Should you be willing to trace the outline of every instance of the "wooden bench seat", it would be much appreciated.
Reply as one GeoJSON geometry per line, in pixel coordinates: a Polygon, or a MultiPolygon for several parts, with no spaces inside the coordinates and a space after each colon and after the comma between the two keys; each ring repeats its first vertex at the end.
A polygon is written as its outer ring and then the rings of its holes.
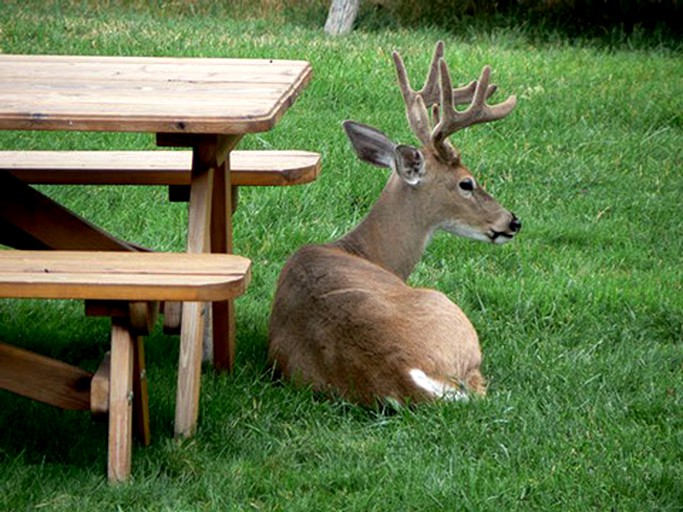
{"type": "MultiPolygon", "coordinates": [[[[108,476],[111,482],[125,480],[130,474],[133,407],[136,415],[136,431],[146,445],[149,441],[149,430],[142,336],[153,327],[158,301],[225,301],[241,295],[246,289],[250,278],[250,260],[238,256],[222,254],[0,250],[0,298],[71,299],[86,299],[86,313],[95,316],[110,316],[112,322],[110,355],[95,374],[6,344],[0,344],[0,388],[64,408],[91,410],[109,413],[109,439],[108,476]]],[[[181,337],[176,417],[195,415],[198,407],[201,354],[201,340],[187,340],[181,337]]]]}
{"type": "MultiPolygon", "coordinates": [[[[192,156],[191,151],[152,150],[148,151],[0,151],[0,170],[7,170],[27,183],[36,184],[100,184],[123,185],[159,185],[186,186],[190,185],[192,156]]],[[[285,186],[309,183],[318,177],[321,167],[319,154],[305,151],[286,151],[236,150],[231,153],[231,183],[232,187],[247,186],[285,186]]]]}
{"type": "MultiPolygon", "coordinates": [[[[6,171],[28,184],[76,185],[160,185],[169,186],[169,198],[173,201],[188,201],[191,178],[192,151],[182,150],[151,150],[147,151],[0,151],[0,171],[6,171]]],[[[230,155],[231,166],[232,210],[238,205],[238,188],[245,186],[290,186],[310,183],[319,177],[322,159],[318,153],[296,150],[233,150],[230,155]]],[[[167,333],[177,333],[180,329],[180,304],[169,304],[165,311],[165,329],[167,333]]],[[[34,249],[41,246],[29,245],[18,245],[17,238],[10,238],[5,243],[18,247],[34,249]]],[[[27,202],[25,198],[18,198],[22,203],[27,202]]],[[[19,209],[15,203],[12,208],[19,209]]],[[[0,183],[4,188],[9,185],[0,183]]]]}

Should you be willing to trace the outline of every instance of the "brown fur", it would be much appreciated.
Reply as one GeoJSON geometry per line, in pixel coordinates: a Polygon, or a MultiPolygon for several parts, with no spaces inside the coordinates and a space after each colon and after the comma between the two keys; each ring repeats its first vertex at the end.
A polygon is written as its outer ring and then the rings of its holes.
{"type": "Polygon", "coordinates": [[[484,392],[483,380],[478,369],[482,358],[476,332],[463,312],[444,295],[434,290],[411,288],[395,275],[368,261],[329,245],[304,247],[285,265],[280,278],[271,321],[270,356],[285,378],[312,385],[315,390],[337,393],[351,401],[372,404],[376,398],[392,398],[399,401],[422,401],[430,397],[409,378],[408,371],[413,368],[419,368],[429,375],[442,376],[456,382],[462,381],[477,392],[484,392]]]}

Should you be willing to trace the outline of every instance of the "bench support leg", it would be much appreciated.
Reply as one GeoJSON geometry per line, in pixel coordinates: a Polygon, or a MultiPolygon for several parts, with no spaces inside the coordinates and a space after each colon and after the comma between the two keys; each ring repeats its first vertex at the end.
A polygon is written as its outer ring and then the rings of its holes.
{"type": "Polygon", "coordinates": [[[195,302],[185,302],[182,309],[182,326],[178,374],[178,383],[176,401],[175,430],[176,436],[187,437],[194,435],[198,418],[202,354],[202,345],[204,328],[203,303],[195,302]]]}
{"type": "Polygon", "coordinates": [[[149,412],[149,400],[145,358],[144,353],[144,337],[135,335],[134,340],[134,366],[133,370],[134,374],[133,383],[133,417],[135,434],[139,442],[145,446],[149,446],[151,442],[151,436],[149,412]]]}
{"type": "Polygon", "coordinates": [[[127,319],[117,318],[112,318],[111,345],[111,373],[109,405],[108,477],[110,482],[115,483],[127,480],[131,470],[132,448],[132,419],[134,340],[127,319]]]}

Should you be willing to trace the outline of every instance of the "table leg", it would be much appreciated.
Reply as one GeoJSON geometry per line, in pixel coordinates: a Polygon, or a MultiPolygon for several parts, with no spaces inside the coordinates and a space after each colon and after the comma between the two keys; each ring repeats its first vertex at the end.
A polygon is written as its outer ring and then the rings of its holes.
{"type": "MultiPolygon", "coordinates": [[[[187,302],[182,304],[180,347],[176,404],[175,435],[187,437],[194,435],[198,418],[203,337],[204,329],[203,303],[187,302]]],[[[209,248],[209,231],[214,169],[210,167],[206,168],[200,165],[195,169],[193,165],[188,225],[188,252],[196,253],[207,252],[209,248]]]]}
{"type": "MultiPolygon", "coordinates": [[[[188,252],[229,252],[231,248],[232,221],[231,217],[229,163],[228,154],[239,140],[239,136],[226,137],[210,137],[193,139],[193,162],[188,225],[188,252]]],[[[204,326],[203,308],[201,303],[184,303],[182,309],[181,332],[175,432],[180,436],[190,436],[194,434],[198,416],[202,349],[204,326]]],[[[218,367],[225,367],[226,354],[230,355],[234,341],[234,316],[230,315],[232,306],[227,303],[223,303],[212,310],[214,343],[222,362],[218,367]]]]}
{"type": "MultiPolygon", "coordinates": [[[[232,192],[230,183],[229,166],[229,153],[224,163],[214,174],[211,227],[211,253],[232,253],[232,192]]],[[[213,364],[215,369],[231,371],[234,363],[235,351],[235,317],[234,302],[232,300],[212,303],[213,364]]]]}

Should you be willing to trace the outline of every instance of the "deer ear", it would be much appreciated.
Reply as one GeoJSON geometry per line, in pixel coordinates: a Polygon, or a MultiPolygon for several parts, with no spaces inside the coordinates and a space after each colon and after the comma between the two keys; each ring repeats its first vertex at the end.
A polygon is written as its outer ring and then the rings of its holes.
{"type": "Polygon", "coordinates": [[[385,134],[378,130],[369,126],[351,121],[344,121],[343,126],[350,141],[358,157],[363,161],[381,167],[394,168],[395,154],[395,150],[396,144],[389,140],[385,134]]]}
{"type": "Polygon", "coordinates": [[[416,148],[406,145],[398,145],[392,141],[382,132],[372,127],[351,121],[345,121],[343,125],[346,132],[358,157],[363,161],[381,167],[389,168],[396,171],[403,180],[410,185],[417,185],[424,175],[424,159],[421,153],[416,148]]]}
{"type": "Polygon", "coordinates": [[[396,170],[400,177],[409,185],[414,186],[419,184],[425,174],[424,158],[421,152],[415,147],[407,145],[399,145],[395,148],[396,158],[396,170]]]}

